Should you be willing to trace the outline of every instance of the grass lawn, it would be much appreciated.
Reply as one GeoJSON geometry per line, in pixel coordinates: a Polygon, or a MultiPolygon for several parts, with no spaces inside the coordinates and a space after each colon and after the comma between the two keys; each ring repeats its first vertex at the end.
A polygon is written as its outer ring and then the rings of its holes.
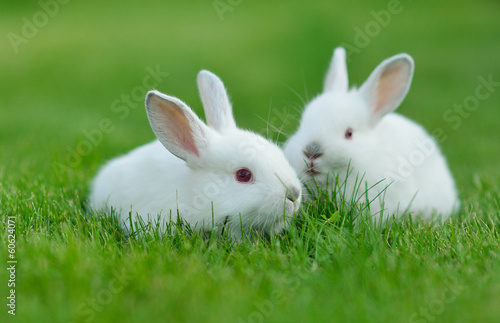
{"type": "Polygon", "coordinates": [[[0,11],[0,229],[1,246],[0,294],[3,300],[0,322],[497,322],[500,315],[500,129],[500,3],[491,0],[471,1],[357,1],[353,2],[247,1],[136,2],[127,0],[101,2],[43,0],[39,3],[4,2],[0,11]],[[436,226],[421,222],[403,221],[381,230],[362,221],[354,227],[350,213],[337,210],[335,203],[326,201],[304,205],[305,215],[282,237],[235,244],[224,238],[189,236],[182,232],[161,238],[156,231],[137,239],[127,239],[110,218],[89,219],[83,208],[91,180],[103,162],[154,139],[144,111],[143,97],[151,87],[183,99],[202,117],[195,79],[199,69],[209,69],[222,78],[232,98],[236,120],[241,127],[253,129],[279,142],[296,129],[303,103],[319,93],[334,46],[350,46],[350,84],[360,84],[381,60],[403,51],[414,57],[416,69],[412,87],[399,112],[421,123],[427,130],[443,132],[442,148],[457,181],[463,208],[444,225],[436,226]],[[15,236],[15,316],[9,314],[8,220],[11,216],[16,223],[15,236]],[[487,79],[493,80],[487,92],[475,91],[487,79]]]}

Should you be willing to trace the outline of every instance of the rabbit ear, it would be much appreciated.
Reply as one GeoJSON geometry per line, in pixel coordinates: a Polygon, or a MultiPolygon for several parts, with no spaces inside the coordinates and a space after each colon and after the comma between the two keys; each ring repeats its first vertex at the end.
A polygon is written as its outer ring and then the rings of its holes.
{"type": "Polygon", "coordinates": [[[185,103],[178,99],[161,93],[157,91],[149,91],[146,96],[146,100],[145,104],[149,121],[156,136],[163,145],[168,150],[174,155],[188,162],[192,158],[199,157],[200,151],[207,147],[208,128],[185,103]]]}
{"type": "Polygon", "coordinates": [[[404,54],[399,54],[384,60],[371,74],[367,80],[360,88],[360,92],[368,104],[374,122],[377,122],[382,116],[395,110],[401,104],[408,92],[412,79],[414,68],[414,62],[410,55],[404,54]]]}
{"type": "Polygon", "coordinates": [[[348,78],[346,60],[346,53],[344,47],[337,47],[334,52],[327,75],[324,84],[323,92],[347,92],[348,88],[348,78]]]}
{"type": "Polygon", "coordinates": [[[229,129],[237,128],[236,127],[232,111],[232,107],[223,83],[216,75],[206,70],[203,70],[198,73],[197,82],[201,98],[204,108],[207,124],[214,129],[219,132],[229,129]]]}

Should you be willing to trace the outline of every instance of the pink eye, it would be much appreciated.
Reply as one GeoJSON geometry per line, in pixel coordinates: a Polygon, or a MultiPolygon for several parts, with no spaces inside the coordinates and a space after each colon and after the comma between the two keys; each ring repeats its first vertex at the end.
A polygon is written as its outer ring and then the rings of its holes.
{"type": "Polygon", "coordinates": [[[353,132],[352,128],[348,128],[345,133],[345,138],[347,139],[351,139],[353,134],[353,132]]]}
{"type": "Polygon", "coordinates": [[[248,183],[253,182],[253,177],[252,173],[249,169],[245,168],[240,168],[242,169],[237,170],[235,174],[236,180],[241,183],[248,183]]]}

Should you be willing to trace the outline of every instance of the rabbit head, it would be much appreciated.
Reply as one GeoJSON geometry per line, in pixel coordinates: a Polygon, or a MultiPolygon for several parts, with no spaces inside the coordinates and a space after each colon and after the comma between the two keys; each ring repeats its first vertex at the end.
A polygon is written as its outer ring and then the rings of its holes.
{"type": "MultiPolygon", "coordinates": [[[[241,228],[273,233],[280,232],[299,207],[301,199],[300,181],[279,147],[255,133],[237,128],[232,111],[232,107],[222,81],[216,75],[204,70],[199,73],[197,80],[200,94],[204,108],[207,124],[203,123],[191,109],[179,99],[154,91],[148,93],[146,99],[146,110],[152,129],[163,146],[174,155],[185,162],[187,167],[184,175],[179,179],[182,183],[171,183],[172,187],[178,185],[178,208],[182,218],[191,223],[208,228],[213,224],[229,223],[232,232],[237,235],[241,228]]],[[[184,172],[173,168],[171,172],[184,172]]]]}
{"type": "Polygon", "coordinates": [[[412,58],[406,54],[400,54],[384,60],[371,74],[360,88],[348,89],[348,79],[346,63],[346,54],[344,48],[338,47],[335,51],[324,84],[323,93],[311,101],[306,107],[302,117],[298,131],[286,142],[284,150],[285,154],[303,182],[324,184],[332,172],[347,171],[348,168],[364,172],[383,167],[377,164],[384,162],[382,157],[377,161],[370,157],[378,151],[383,151],[384,142],[379,139],[379,134],[375,133],[375,128],[383,128],[381,120],[400,105],[407,93],[411,83],[414,67],[412,58]]]}

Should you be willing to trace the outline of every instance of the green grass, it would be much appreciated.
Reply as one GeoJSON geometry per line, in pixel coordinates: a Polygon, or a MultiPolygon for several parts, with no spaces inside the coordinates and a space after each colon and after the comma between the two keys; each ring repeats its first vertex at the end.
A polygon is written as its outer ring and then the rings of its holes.
{"type": "MultiPolygon", "coordinates": [[[[70,1],[15,54],[6,35],[21,32],[23,16],[31,19],[40,8],[37,3],[5,3],[0,11],[0,106],[0,256],[7,260],[7,216],[17,216],[16,243],[16,318],[7,314],[8,306],[2,305],[0,322],[145,322],[149,321],[188,322],[496,322],[500,315],[499,162],[500,86],[456,127],[444,118],[445,112],[474,94],[481,75],[500,82],[500,5],[494,1],[424,1],[401,1],[402,10],[349,63],[351,84],[360,84],[380,61],[399,52],[407,52],[415,58],[416,70],[412,88],[399,111],[432,130],[441,127],[447,139],[440,143],[456,178],[463,208],[442,226],[406,220],[381,230],[364,223],[353,225],[351,214],[341,211],[335,219],[328,220],[336,211],[336,204],[326,201],[304,204],[305,215],[283,236],[236,244],[224,238],[188,236],[182,230],[172,236],[160,236],[154,232],[136,239],[127,239],[110,218],[88,219],[83,208],[92,177],[105,161],[153,139],[141,98],[125,118],[111,109],[112,102],[142,84],[148,66],[159,67],[169,75],[156,84],[158,90],[181,98],[202,115],[194,77],[202,67],[211,70],[222,78],[231,95],[238,125],[266,134],[267,120],[288,134],[294,131],[301,113],[295,109],[319,92],[333,48],[343,42],[353,44],[354,27],[363,27],[375,18],[369,13],[387,8],[387,2],[362,2],[243,1],[220,19],[210,1],[170,3],[115,1],[100,3],[70,1]],[[56,165],[67,163],[68,149],[75,149],[86,139],[83,132],[99,128],[102,119],[109,119],[114,127],[74,165],[62,169],[56,165]]],[[[0,293],[5,302],[8,293],[8,270],[0,269],[0,293]]],[[[268,137],[282,141],[286,139],[271,128],[268,137]]],[[[136,90],[143,97],[148,88],[136,90]]]]}

